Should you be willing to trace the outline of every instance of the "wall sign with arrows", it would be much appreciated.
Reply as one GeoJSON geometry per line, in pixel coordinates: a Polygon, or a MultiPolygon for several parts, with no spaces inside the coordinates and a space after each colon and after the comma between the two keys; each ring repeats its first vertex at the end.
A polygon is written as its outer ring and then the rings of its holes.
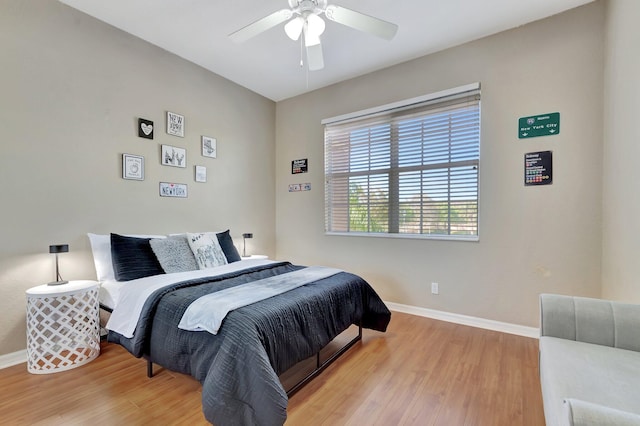
{"type": "Polygon", "coordinates": [[[520,118],[518,125],[518,135],[519,139],[529,138],[542,136],[555,135],[560,133],[560,113],[558,112],[520,118]]]}

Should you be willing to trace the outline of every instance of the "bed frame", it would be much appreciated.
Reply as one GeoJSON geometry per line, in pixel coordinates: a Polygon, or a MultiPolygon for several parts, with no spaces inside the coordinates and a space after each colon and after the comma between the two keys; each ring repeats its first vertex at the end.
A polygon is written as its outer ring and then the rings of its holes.
{"type": "MultiPolygon", "coordinates": [[[[316,365],[313,371],[286,391],[288,397],[291,397],[316,377],[353,346],[357,343],[362,340],[362,324],[358,324],[358,331],[357,335],[336,351],[323,362],[321,362],[320,351],[315,355],[316,361],[316,365]]],[[[154,374],[152,361],[145,357],[147,364],[147,377],[152,378],[154,374]]],[[[100,310],[104,311],[110,316],[112,309],[100,303],[100,310]]],[[[101,323],[101,328],[104,326],[101,323]]]]}
{"type": "MultiPolygon", "coordinates": [[[[316,359],[316,366],[313,371],[286,391],[288,397],[292,396],[296,393],[312,380],[320,374],[337,359],[358,342],[362,340],[362,325],[358,323],[358,334],[323,362],[320,359],[320,351],[315,355],[316,359]]],[[[147,358],[147,377],[152,378],[154,374],[153,371],[153,363],[147,358]]]]}

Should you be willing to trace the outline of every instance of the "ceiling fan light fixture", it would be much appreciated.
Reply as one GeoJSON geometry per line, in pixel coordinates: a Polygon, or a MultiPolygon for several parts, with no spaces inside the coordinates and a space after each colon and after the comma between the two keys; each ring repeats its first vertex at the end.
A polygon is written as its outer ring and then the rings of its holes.
{"type": "Polygon", "coordinates": [[[326,24],[324,20],[315,14],[309,14],[306,19],[307,23],[307,35],[311,35],[311,37],[318,37],[324,32],[326,24]]]}
{"type": "Polygon", "coordinates": [[[264,17],[230,34],[229,37],[236,42],[243,42],[255,36],[276,26],[284,23],[285,32],[289,38],[295,41],[300,40],[302,58],[303,41],[300,37],[304,34],[304,43],[306,47],[308,70],[313,71],[322,69],[324,65],[323,52],[320,37],[325,31],[326,21],[321,17],[322,13],[326,19],[351,28],[389,40],[393,39],[398,29],[397,25],[344,7],[333,5],[328,5],[328,0],[288,0],[289,9],[282,9],[264,17]]]}
{"type": "Polygon", "coordinates": [[[300,15],[287,23],[284,28],[287,35],[291,40],[297,41],[301,35],[305,21],[300,15]]]}
{"type": "Polygon", "coordinates": [[[304,42],[306,47],[309,47],[318,45],[321,43],[319,35],[316,35],[312,33],[309,29],[308,20],[303,27],[304,37],[304,42]]]}

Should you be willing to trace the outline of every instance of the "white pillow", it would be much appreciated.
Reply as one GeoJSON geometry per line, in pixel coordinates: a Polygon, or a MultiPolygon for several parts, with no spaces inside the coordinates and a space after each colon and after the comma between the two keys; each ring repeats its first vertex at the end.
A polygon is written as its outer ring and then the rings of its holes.
{"type": "Polygon", "coordinates": [[[222,249],[215,233],[187,233],[188,242],[195,257],[198,264],[199,269],[205,269],[224,265],[228,263],[225,255],[222,249]]]}
{"type": "MultiPolygon", "coordinates": [[[[88,233],[92,250],[94,262],[97,278],[99,282],[108,281],[116,281],[111,254],[111,239],[110,234],[98,234],[88,233]]],[[[130,237],[145,238],[166,238],[166,236],[160,235],[125,235],[130,237]]]]}

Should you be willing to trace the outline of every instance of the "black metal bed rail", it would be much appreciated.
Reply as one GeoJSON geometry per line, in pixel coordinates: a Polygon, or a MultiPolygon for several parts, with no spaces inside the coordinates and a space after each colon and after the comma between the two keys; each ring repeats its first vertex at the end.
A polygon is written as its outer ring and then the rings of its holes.
{"type": "Polygon", "coordinates": [[[358,335],[348,342],[342,347],[339,349],[326,360],[322,364],[320,361],[320,350],[316,355],[316,368],[308,375],[293,386],[287,391],[287,396],[291,397],[301,389],[308,383],[320,374],[337,359],[358,342],[362,340],[362,325],[358,323],[358,335]]]}
{"type": "MultiPolygon", "coordinates": [[[[352,339],[334,353],[327,359],[321,363],[320,358],[320,350],[316,355],[316,368],[304,378],[291,387],[288,391],[286,391],[288,397],[292,396],[296,393],[312,380],[320,374],[336,360],[354,345],[358,342],[362,340],[362,325],[358,323],[358,334],[352,339]]],[[[147,378],[153,378],[153,362],[147,358],[147,378]]]]}

